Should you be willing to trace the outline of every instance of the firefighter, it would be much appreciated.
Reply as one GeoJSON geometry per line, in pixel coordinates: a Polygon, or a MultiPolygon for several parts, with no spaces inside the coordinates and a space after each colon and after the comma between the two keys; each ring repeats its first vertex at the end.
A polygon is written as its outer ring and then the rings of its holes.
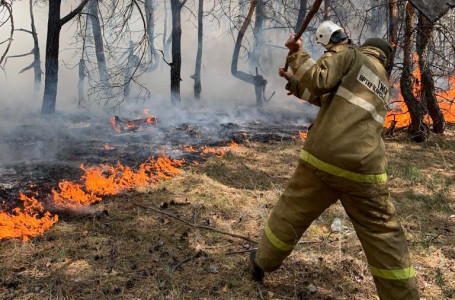
{"type": "Polygon", "coordinates": [[[272,211],[264,230],[257,251],[251,253],[252,276],[256,280],[262,280],[265,272],[271,272],[279,268],[310,224],[330,206],[340,200],[355,229],[366,255],[380,299],[403,299],[410,300],[419,299],[415,272],[411,262],[405,235],[396,215],[394,206],[390,199],[387,184],[385,149],[381,136],[390,89],[385,68],[391,52],[390,44],[379,38],[368,39],[358,48],[348,47],[315,63],[310,58],[309,54],[301,48],[302,40],[296,41],[292,35],[285,45],[290,49],[290,54],[287,58],[289,65],[298,68],[300,86],[316,96],[329,95],[324,97],[313,127],[309,132],[302,151],[299,156],[299,164],[287,187],[272,211]]]}
{"type": "MultiPolygon", "coordinates": [[[[326,49],[324,53],[316,62],[319,62],[328,57],[341,51],[347,47],[353,47],[353,44],[346,34],[343,28],[342,28],[333,22],[329,21],[323,21],[318,27],[315,34],[316,42],[326,49]]],[[[302,75],[300,70],[304,69],[303,65],[301,64],[299,60],[295,60],[290,66],[293,72],[286,72],[282,69],[280,69],[280,76],[284,77],[289,81],[285,88],[289,91],[287,95],[293,95],[312,104],[321,107],[321,102],[323,97],[312,95],[308,90],[303,88],[300,83],[300,79],[302,75]]],[[[305,64],[314,64],[315,61],[310,58],[305,64]]]]}

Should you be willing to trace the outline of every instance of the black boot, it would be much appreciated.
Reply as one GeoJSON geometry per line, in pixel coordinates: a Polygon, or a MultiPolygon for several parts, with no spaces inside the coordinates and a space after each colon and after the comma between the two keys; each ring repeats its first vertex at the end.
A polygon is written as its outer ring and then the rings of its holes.
{"type": "Polygon", "coordinates": [[[251,271],[252,276],[254,281],[262,282],[265,275],[263,270],[256,264],[255,259],[256,254],[257,250],[250,252],[251,271]]]}

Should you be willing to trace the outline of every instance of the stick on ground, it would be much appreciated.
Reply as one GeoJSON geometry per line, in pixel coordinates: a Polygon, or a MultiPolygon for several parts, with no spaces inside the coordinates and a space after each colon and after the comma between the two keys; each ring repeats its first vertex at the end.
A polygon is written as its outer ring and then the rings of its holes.
{"type": "Polygon", "coordinates": [[[220,233],[226,235],[242,239],[248,241],[248,242],[257,244],[258,242],[248,237],[237,234],[231,233],[215,228],[207,226],[195,224],[181,219],[178,217],[170,213],[151,207],[142,205],[137,203],[132,203],[135,205],[139,207],[159,213],[165,215],[183,223],[191,227],[195,228],[204,229],[220,233]]]}

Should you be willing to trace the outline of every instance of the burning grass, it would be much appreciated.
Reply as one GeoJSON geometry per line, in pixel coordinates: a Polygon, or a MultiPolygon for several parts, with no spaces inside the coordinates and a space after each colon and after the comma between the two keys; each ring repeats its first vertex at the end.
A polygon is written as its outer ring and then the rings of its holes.
{"type": "MultiPolygon", "coordinates": [[[[5,240],[0,243],[0,299],[35,299],[50,298],[73,299],[351,299],[375,299],[374,287],[366,261],[352,227],[340,204],[334,205],[320,217],[304,236],[302,241],[280,270],[267,276],[263,286],[249,281],[248,266],[248,253],[233,253],[250,249],[253,245],[243,240],[209,231],[195,229],[166,216],[138,207],[134,203],[159,208],[189,222],[218,228],[259,240],[258,234],[275,202],[295,168],[302,143],[298,136],[294,141],[262,143],[244,143],[227,151],[223,157],[211,157],[204,164],[184,166],[180,174],[169,181],[160,181],[149,187],[132,188],[125,193],[107,198],[96,206],[109,211],[109,215],[98,218],[81,218],[61,221],[44,234],[24,243],[19,240],[5,240]],[[343,229],[338,233],[330,233],[330,224],[336,216],[343,221],[343,229]]],[[[440,299],[454,297],[455,267],[455,217],[455,181],[453,170],[455,163],[455,138],[453,130],[449,130],[445,139],[434,135],[429,142],[417,145],[406,141],[402,134],[387,140],[391,193],[409,242],[422,294],[427,299],[440,299]]]]}
{"type": "MultiPolygon", "coordinates": [[[[447,77],[447,89],[436,92],[436,97],[438,101],[441,112],[444,116],[446,122],[453,124],[455,123],[455,106],[454,102],[455,96],[455,76],[447,77]]],[[[411,121],[407,106],[401,93],[399,92],[398,99],[394,99],[394,108],[387,114],[384,127],[389,128],[392,124],[392,122],[396,122],[394,126],[397,128],[407,127],[411,121]]],[[[413,72],[413,76],[415,80],[413,88],[413,93],[416,98],[421,100],[421,96],[422,92],[420,70],[418,63],[419,58],[417,54],[414,54],[414,61],[416,66],[413,72]]],[[[426,124],[431,124],[432,121],[428,114],[424,116],[426,124]]],[[[395,90],[400,91],[400,87],[399,82],[395,86],[395,90]]]]}
{"type": "Polygon", "coordinates": [[[30,237],[34,237],[42,234],[53,226],[58,220],[58,216],[52,216],[52,214],[44,209],[43,205],[33,197],[28,197],[23,194],[20,194],[20,199],[24,208],[17,207],[13,209],[12,213],[8,213],[3,211],[0,212],[0,224],[1,226],[0,239],[11,238],[20,238],[27,242],[30,237]]]}

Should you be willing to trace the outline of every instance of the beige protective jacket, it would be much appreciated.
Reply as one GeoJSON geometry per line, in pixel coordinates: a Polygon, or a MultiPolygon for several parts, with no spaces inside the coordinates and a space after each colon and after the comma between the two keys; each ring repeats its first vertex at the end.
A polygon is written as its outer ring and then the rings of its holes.
{"type": "MultiPolygon", "coordinates": [[[[313,95],[306,89],[301,85],[300,80],[303,74],[299,69],[303,65],[301,60],[305,59],[303,57],[300,59],[298,58],[292,61],[292,64],[289,65],[294,75],[289,81],[287,85],[286,84],[286,89],[290,91],[295,96],[312,104],[320,107],[321,105],[322,98],[327,95],[317,96],[313,95]]],[[[316,62],[310,58],[305,62],[308,64],[320,63],[323,60],[343,50],[348,47],[353,47],[351,40],[346,40],[338,44],[329,46],[328,45],[328,50],[324,52],[324,53],[316,62]]]]}
{"type": "Polygon", "coordinates": [[[290,66],[300,65],[298,70],[301,74],[299,86],[308,90],[312,95],[319,96],[330,94],[321,99],[321,107],[313,126],[309,133],[300,157],[304,161],[323,171],[358,182],[369,183],[383,183],[388,179],[385,173],[386,163],[384,143],[381,134],[387,109],[390,87],[385,69],[385,55],[380,49],[372,47],[353,48],[347,47],[341,51],[315,63],[306,51],[301,50],[287,57],[290,66]]]}

